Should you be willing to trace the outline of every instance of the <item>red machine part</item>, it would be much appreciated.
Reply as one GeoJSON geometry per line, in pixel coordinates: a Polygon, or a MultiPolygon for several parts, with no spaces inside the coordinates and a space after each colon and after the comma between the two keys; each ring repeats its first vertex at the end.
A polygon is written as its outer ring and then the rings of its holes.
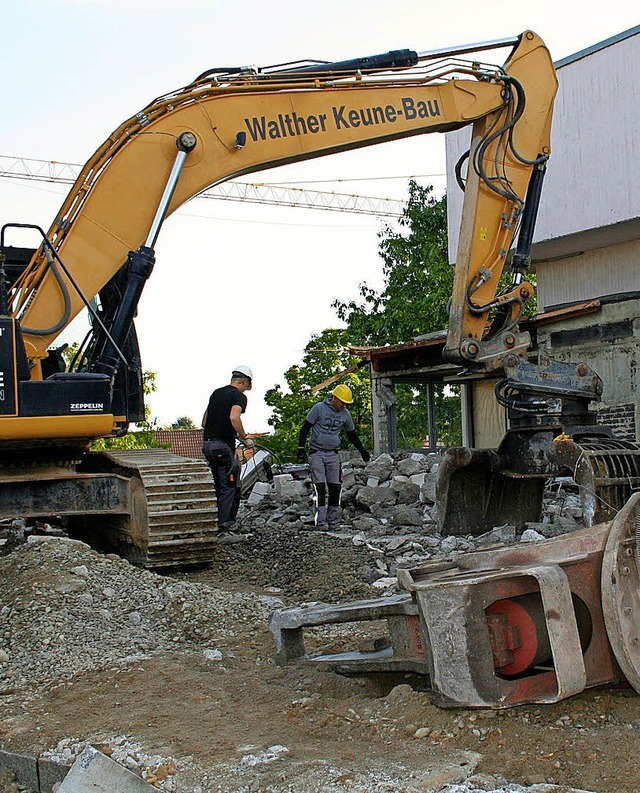
{"type": "Polygon", "coordinates": [[[496,601],[485,610],[496,672],[500,675],[512,676],[517,675],[551,658],[551,651],[540,597],[534,594],[496,601]]]}

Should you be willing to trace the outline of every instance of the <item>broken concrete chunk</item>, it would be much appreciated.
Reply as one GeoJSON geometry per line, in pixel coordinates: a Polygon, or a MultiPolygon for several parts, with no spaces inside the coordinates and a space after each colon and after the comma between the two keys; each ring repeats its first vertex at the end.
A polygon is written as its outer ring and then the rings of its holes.
{"type": "Polygon", "coordinates": [[[272,492],[272,487],[269,483],[263,482],[256,482],[247,500],[247,505],[254,505],[258,503],[270,493],[272,492]]]}
{"type": "Polygon", "coordinates": [[[397,497],[396,493],[392,488],[372,487],[366,486],[360,489],[356,496],[356,501],[361,505],[370,508],[374,505],[391,504],[395,504],[397,497]]]}
{"type": "Polygon", "coordinates": [[[69,772],[58,789],[58,793],[85,793],[90,790],[94,793],[150,793],[154,789],[143,780],[121,765],[92,747],[87,747],[74,763],[69,772]]]}
{"type": "Polygon", "coordinates": [[[282,484],[282,496],[286,498],[297,498],[306,495],[309,491],[309,485],[304,481],[292,481],[294,482],[282,484]]]}
{"type": "Polygon", "coordinates": [[[532,529],[526,529],[523,533],[521,538],[521,542],[535,542],[546,539],[543,535],[532,529]]]}
{"type": "Polygon", "coordinates": [[[404,505],[413,504],[419,500],[421,490],[420,486],[412,482],[407,482],[398,494],[398,503],[404,505]]]}
{"type": "Polygon", "coordinates": [[[364,470],[367,477],[375,477],[380,481],[384,481],[390,477],[394,467],[394,463],[393,459],[390,455],[385,453],[370,461],[366,466],[364,470]]]}
{"type": "Polygon", "coordinates": [[[397,463],[397,467],[401,474],[408,476],[414,475],[420,473],[424,470],[422,461],[413,457],[413,456],[409,458],[401,460],[397,463]]]}
{"type": "Polygon", "coordinates": [[[433,471],[426,474],[424,481],[421,487],[421,498],[425,503],[436,503],[436,490],[437,474],[433,471]]]}

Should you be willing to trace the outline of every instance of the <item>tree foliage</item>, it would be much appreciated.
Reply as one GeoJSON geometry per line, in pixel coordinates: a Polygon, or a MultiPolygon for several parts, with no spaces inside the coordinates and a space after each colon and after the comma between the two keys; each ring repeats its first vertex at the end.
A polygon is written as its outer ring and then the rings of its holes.
{"type": "MultiPolygon", "coordinates": [[[[291,367],[285,374],[287,390],[277,385],[266,394],[266,402],[273,410],[270,423],[275,432],[267,443],[284,460],[294,458],[299,430],[309,409],[319,399],[331,392],[331,388],[316,396],[310,392],[313,386],[357,363],[359,359],[349,356],[348,346],[375,345],[410,341],[417,335],[445,328],[447,321],[446,306],[452,290],[453,270],[447,259],[446,198],[434,199],[431,186],[423,187],[412,181],[409,185],[409,199],[397,231],[387,225],[379,234],[379,251],[383,265],[383,288],[379,293],[366,284],[359,286],[359,300],[345,303],[337,300],[332,304],[345,327],[341,329],[329,329],[313,336],[305,349],[302,363],[291,367]]],[[[400,444],[407,447],[419,446],[425,438],[428,426],[426,391],[422,388],[398,388],[396,407],[398,418],[400,444]]],[[[353,390],[355,400],[351,410],[359,434],[365,445],[371,447],[370,387],[368,369],[364,367],[342,379],[353,390]]],[[[446,415],[443,438],[457,442],[459,419],[454,416],[460,400],[440,388],[436,396],[446,415]]]]}
{"type": "Polygon", "coordinates": [[[446,306],[452,290],[454,269],[448,264],[447,251],[446,198],[437,199],[432,196],[432,187],[419,185],[412,180],[409,184],[409,199],[397,231],[387,225],[379,234],[379,253],[383,262],[384,286],[380,294],[366,284],[359,285],[360,302],[353,301],[346,303],[336,300],[333,304],[340,319],[346,323],[352,343],[379,345],[412,341],[415,336],[444,328],[447,323],[446,306]]]}
{"type": "MultiPolygon", "coordinates": [[[[360,285],[360,302],[341,303],[337,300],[334,304],[340,318],[347,323],[350,338],[364,344],[406,343],[412,341],[416,336],[446,328],[448,320],[447,305],[453,289],[454,268],[448,262],[446,198],[433,198],[431,186],[422,187],[412,180],[409,184],[409,199],[397,231],[387,226],[380,234],[379,252],[383,262],[384,288],[378,293],[366,285],[360,285]]],[[[396,418],[399,446],[406,448],[420,447],[427,440],[429,424],[427,388],[422,385],[396,387],[396,418]]],[[[453,445],[461,443],[461,416],[458,390],[437,385],[434,394],[437,439],[440,444],[453,445]]]]}
{"type": "Polygon", "coordinates": [[[177,429],[196,429],[196,425],[190,417],[186,416],[181,416],[183,417],[179,417],[171,424],[170,429],[176,430],[177,429]]]}

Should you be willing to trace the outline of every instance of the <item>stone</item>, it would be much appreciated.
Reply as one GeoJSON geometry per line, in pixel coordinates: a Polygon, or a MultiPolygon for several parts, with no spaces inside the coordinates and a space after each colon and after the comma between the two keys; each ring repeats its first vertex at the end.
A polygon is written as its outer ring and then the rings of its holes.
{"type": "Polygon", "coordinates": [[[79,592],[85,589],[87,585],[87,581],[85,579],[76,577],[65,577],[55,585],[55,591],[63,594],[67,594],[75,592],[79,592]]]}
{"type": "Polygon", "coordinates": [[[266,496],[272,492],[272,486],[266,482],[256,482],[247,500],[247,505],[254,505],[263,500],[266,496]]]}
{"type": "Polygon", "coordinates": [[[379,589],[388,589],[397,586],[397,578],[389,576],[384,576],[379,578],[372,583],[372,587],[379,589]]]}
{"type": "Polygon", "coordinates": [[[356,497],[357,503],[370,509],[372,505],[384,505],[395,504],[397,497],[396,493],[391,487],[384,488],[378,487],[374,488],[366,486],[359,490],[356,497]]]}
{"type": "Polygon", "coordinates": [[[393,511],[392,521],[395,525],[418,526],[422,526],[422,512],[414,507],[404,504],[399,504],[393,511]]]}
{"type": "Polygon", "coordinates": [[[291,481],[281,483],[280,488],[281,486],[280,494],[282,498],[298,498],[307,494],[308,492],[308,488],[305,481],[293,480],[291,481]]]}
{"type": "Polygon", "coordinates": [[[342,484],[344,489],[352,487],[356,484],[356,476],[354,470],[344,471],[343,476],[342,484]]]}
{"type": "Polygon", "coordinates": [[[393,459],[390,455],[385,453],[370,461],[366,466],[364,470],[367,477],[375,477],[382,481],[389,479],[394,467],[394,463],[393,459]]]}
{"type": "Polygon", "coordinates": [[[0,768],[5,768],[14,774],[17,782],[29,791],[38,791],[39,788],[36,758],[28,755],[24,755],[0,750],[0,768]]]}
{"type": "Polygon", "coordinates": [[[448,536],[442,539],[440,546],[440,550],[445,554],[451,553],[452,551],[456,550],[457,546],[457,538],[454,536],[448,536]]]}
{"type": "Polygon", "coordinates": [[[287,483],[294,481],[293,475],[286,473],[284,474],[278,474],[273,476],[273,488],[276,495],[280,495],[282,491],[282,484],[287,483]]]}
{"type": "Polygon", "coordinates": [[[407,481],[398,494],[398,503],[401,504],[407,505],[415,503],[419,501],[421,489],[420,486],[412,482],[407,481]]]}
{"type": "Polygon", "coordinates": [[[397,468],[402,475],[409,476],[422,472],[423,468],[422,462],[411,457],[398,462],[397,468]]]}
{"type": "Polygon", "coordinates": [[[532,529],[526,529],[523,533],[521,538],[521,542],[527,543],[528,542],[537,542],[546,538],[541,534],[532,529]]]}
{"type": "Polygon", "coordinates": [[[436,501],[436,487],[437,475],[433,470],[426,474],[424,482],[421,488],[421,500],[428,503],[434,504],[436,501]]]}
{"type": "Polygon", "coordinates": [[[367,513],[366,513],[353,519],[352,524],[353,528],[359,533],[374,530],[380,528],[380,523],[377,518],[367,513]]]}

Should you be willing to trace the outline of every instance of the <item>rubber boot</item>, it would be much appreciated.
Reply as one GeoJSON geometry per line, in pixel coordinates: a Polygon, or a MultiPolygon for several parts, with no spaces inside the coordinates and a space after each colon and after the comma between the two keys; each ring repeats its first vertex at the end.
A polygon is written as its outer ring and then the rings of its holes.
{"type": "Polygon", "coordinates": [[[341,518],[341,507],[337,506],[329,506],[327,509],[327,522],[329,527],[333,527],[337,526],[340,522],[341,518]]]}
{"type": "Polygon", "coordinates": [[[327,506],[319,506],[316,512],[315,521],[315,525],[317,529],[325,529],[327,526],[327,506]]]}

